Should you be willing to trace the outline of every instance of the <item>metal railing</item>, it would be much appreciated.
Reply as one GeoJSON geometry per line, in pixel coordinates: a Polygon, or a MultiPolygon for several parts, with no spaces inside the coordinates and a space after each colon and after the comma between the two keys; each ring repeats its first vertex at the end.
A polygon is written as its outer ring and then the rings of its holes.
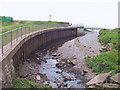
{"type": "Polygon", "coordinates": [[[61,24],[55,23],[51,24],[47,24],[35,25],[31,25],[18,28],[4,33],[0,34],[0,41],[1,39],[0,44],[1,44],[0,51],[1,51],[0,54],[2,55],[11,48],[12,48],[14,44],[21,40],[21,39],[27,35],[29,35],[36,31],[37,31],[48,28],[59,27],[64,27],[66,26],[61,24]]]}

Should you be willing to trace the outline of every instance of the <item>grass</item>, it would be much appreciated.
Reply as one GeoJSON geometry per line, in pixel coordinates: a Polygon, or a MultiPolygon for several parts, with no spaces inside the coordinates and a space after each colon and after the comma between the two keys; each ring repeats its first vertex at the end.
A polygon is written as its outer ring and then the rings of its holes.
{"type": "Polygon", "coordinates": [[[99,38],[99,42],[107,48],[107,51],[103,52],[99,55],[95,56],[97,57],[90,58],[90,57],[86,59],[88,65],[92,70],[98,74],[101,73],[109,72],[112,71],[113,73],[114,74],[120,72],[120,55],[119,57],[120,53],[118,51],[120,50],[120,46],[118,42],[120,39],[118,36],[119,33],[117,32],[120,32],[120,29],[115,29],[111,31],[105,29],[101,29],[103,30],[100,30],[98,40],[99,38]]]}
{"type": "Polygon", "coordinates": [[[12,25],[15,25],[15,23],[11,22],[4,21],[0,21],[0,26],[1,24],[0,28],[12,25]]]}
{"type": "MultiPolygon", "coordinates": [[[[25,28],[22,28],[22,35],[24,35],[33,31],[36,31],[42,29],[50,27],[48,28],[52,27],[56,27],[63,26],[65,25],[59,25],[58,22],[54,22],[42,21],[19,21],[19,24],[14,26],[15,27],[11,27],[7,28],[1,32],[0,33],[4,33],[15,29],[17,28],[17,30],[12,32],[12,40],[16,39],[16,38],[21,36],[21,31],[20,27],[28,26],[28,25],[40,25],[40,27],[36,29],[37,28],[33,28],[32,26],[30,26],[30,29],[29,27],[25,28]],[[18,36],[17,34],[18,31],[18,36]]],[[[7,33],[3,35],[3,45],[4,45],[8,44],[11,40],[10,35],[11,37],[11,33],[7,33]]]]}
{"type": "Polygon", "coordinates": [[[41,90],[52,90],[52,86],[46,85],[41,85],[37,83],[35,83],[35,81],[31,79],[27,79],[20,78],[16,79],[13,83],[13,88],[39,88],[41,90]]]}
{"type": "Polygon", "coordinates": [[[0,22],[1,26],[2,24],[1,28],[4,28],[11,25],[15,25],[11,27],[9,27],[1,31],[0,33],[4,33],[17,28],[31,25],[35,25],[46,24],[58,24],[58,22],[54,21],[51,22],[47,21],[18,21],[17,24],[14,22],[7,22],[3,21],[5,22],[0,22]]]}

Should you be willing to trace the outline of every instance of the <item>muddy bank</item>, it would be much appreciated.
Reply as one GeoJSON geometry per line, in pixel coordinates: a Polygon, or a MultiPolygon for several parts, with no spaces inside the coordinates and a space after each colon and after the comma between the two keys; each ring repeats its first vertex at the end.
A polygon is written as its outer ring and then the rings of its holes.
{"type": "Polygon", "coordinates": [[[20,66],[19,75],[20,78],[30,78],[35,79],[37,83],[43,84],[46,85],[50,85],[54,87],[55,88],[67,88],[71,87],[80,88],[86,88],[85,83],[96,75],[91,70],[91,69],[88,68],[86,64],[85,59],[87,56],[92,57],[97,55],[100,53],[99,51],[101,47],[97,40],[98,33],[96,32],[88,32],[86,35],[78,37],[74,39],[68,41],[64,40],[58,43],[58,42],[52,44],[47,46],[46,48],[39,50],[41,51],[36,51],[34,54],[33,53],[29,59],[28,59],[20,66]]]}
{"type": "Polygon", "coordinates": [[[77,59],[75,61],[75,66],[73,67],[73,71],[77,71],[82,73],[88,80],[93,78],[95,75],[96,74],[92,72],[86,64],[85,58],[89,56],[89,57],[93,57],[101,53],[100,52],[99,50],[102,48],[100,47],[102,47],[100,43],[99,43],[97,38],[99,33],[97,32],[88,32],[87,34],[81,37],[78,37],[72,40],[65,43],[64,44],[62,47],[58,48],[58,53],[60,53],[62,57],[60,58],[62,59],[66,58],[68,59],[73,58],[77,59]],[[84,73],[85,72],[87,73],[84,73]]]}

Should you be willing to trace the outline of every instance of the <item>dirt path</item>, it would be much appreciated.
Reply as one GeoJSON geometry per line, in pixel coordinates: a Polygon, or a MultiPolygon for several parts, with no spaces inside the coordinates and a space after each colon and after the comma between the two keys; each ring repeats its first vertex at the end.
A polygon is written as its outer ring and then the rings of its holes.
{"type": "Polygon", "coordinates": [[[72,40],[65,43],[64,44],[63,46],[58,49],[58,53],[60,53],[62,57],[60,58],[73,58],[71,57],[77,58],[76,63],[76,64],[73,68],[73,69],[82,73],[84,72],[82,71],[87,71],[87,73],[85,75],[86,79],[88,79],[88,80],[93,78],[95,75],[96,74],[92,72],[90,68],[86,65],[85,57],[89,56],[92,57],[97,55],[101,53],[99,51],[101,47],[101,46],[99,42],[98,43],[97,35],[98,37],[98,32],[88,32],[86,35],[78,37],[72,40]]]}

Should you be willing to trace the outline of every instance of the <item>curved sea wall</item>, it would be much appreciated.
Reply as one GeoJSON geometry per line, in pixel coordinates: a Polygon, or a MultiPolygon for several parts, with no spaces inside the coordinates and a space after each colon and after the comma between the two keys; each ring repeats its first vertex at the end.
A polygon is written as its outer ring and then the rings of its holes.
{"type": "Polygon", "coordinates": [[[34,51],[45,46],[45,45],[49,45],[49,44],[54,42],[56,40],[65,39],[63,38],[72,37],[77,37],[77,36],[82,34],[83,30],[83,27],[65,27],[63,28],[54,28],[41,30],[34,33],[24,38],[14,45],[13,48],[12,48],[7,52],[6,52],[2,58],[2,62],[1,60],[2,66],[2,88],[10,88],[12,86],[12,82],[15,78],[15,73],[17,70],[17,68],[21,62],[22,62],[34,51]]]}

